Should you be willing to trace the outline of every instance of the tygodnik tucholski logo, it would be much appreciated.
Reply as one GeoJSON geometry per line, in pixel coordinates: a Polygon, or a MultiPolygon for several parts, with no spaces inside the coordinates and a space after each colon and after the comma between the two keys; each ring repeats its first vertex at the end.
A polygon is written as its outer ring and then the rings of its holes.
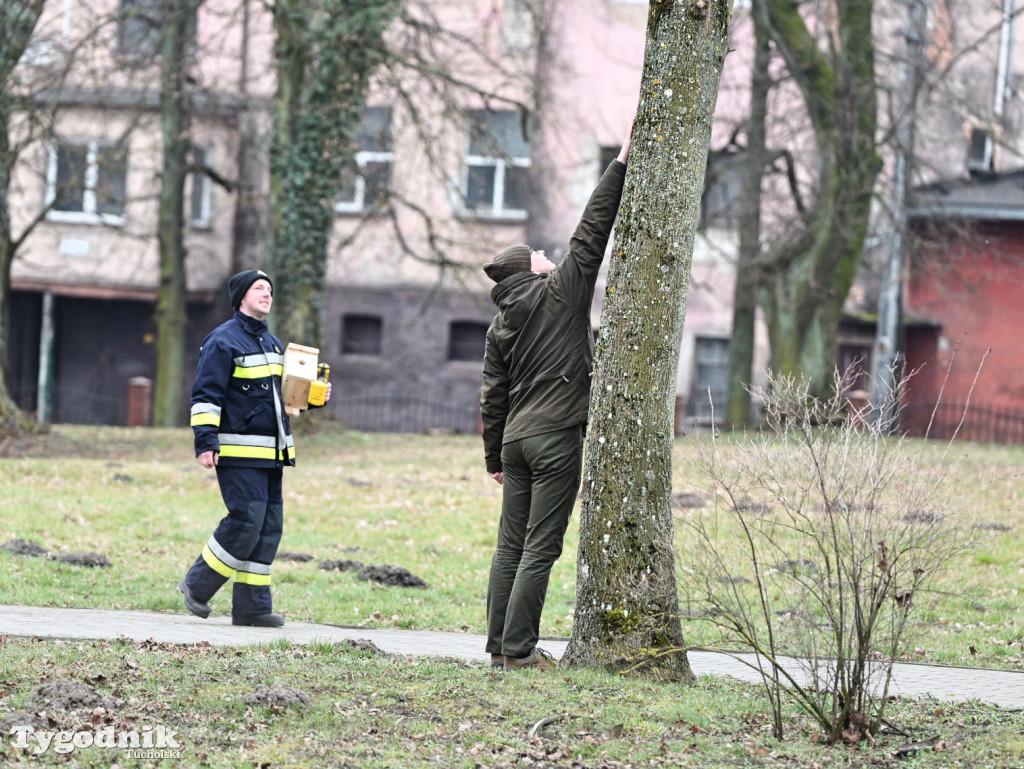
{"type": "Polygon", "coordinates": [[[181,751],[176,732],[162,726],[143,725],[139,730],[117,730],[111,725],[96,730],[64,731],[39,730],[29,725],[17,725],[10,729],[10,744],[15,748],[41,755],[51,751],[60,754],[70,753],[77,749],[99,748],[124,750],[129,758],[155,759],[164,758],[181,758],[181,751]]]}

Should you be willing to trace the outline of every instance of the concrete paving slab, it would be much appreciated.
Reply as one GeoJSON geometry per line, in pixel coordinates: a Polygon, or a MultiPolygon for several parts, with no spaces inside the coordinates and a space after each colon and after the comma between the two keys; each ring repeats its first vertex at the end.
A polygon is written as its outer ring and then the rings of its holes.
{"type": "MultiPolygon", "coordinates": [[[[184,644],[206,642],[215,645],[243,645],[275,642],[285,638],[298,644],[366,639],[385,652],[393,655],[451,657],[476,662],[488,662],[483,634],[390,629],[374,629],[290,621],[278,629],[231,626],[229,616],[215,616],[204,620],[191,615],[153,612],[0,605],[0,635],[83,640],[114,640],[122,636],[134,640],[184,644]]],[[[927,696],[958,701],[976,700],[1006,709],[1024,708],[1024,672],[900,663],[896,664],[889,693],[917,697],[927,696]]],[[[752,654],[732,655],[716,652],[693,650],[687,656],[696,675],[729,676],[749,682],[761,682],[760,674],[750,666],[757,662],[752,654]]],[[[805,660],[786,658],[781,664],[803,683],[811,678],[805,660]]],[[[563,655],[568,639],[544,639],[540,645],[556,657],[563,655]]]]}

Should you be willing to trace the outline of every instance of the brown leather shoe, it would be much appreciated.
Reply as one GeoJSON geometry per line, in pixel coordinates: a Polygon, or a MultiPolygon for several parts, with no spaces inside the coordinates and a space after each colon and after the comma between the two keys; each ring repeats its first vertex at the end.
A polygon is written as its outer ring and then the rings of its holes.
{"type": "Polygon", "coordinates": [[[493,652],[490,656],[490,667],[493,669],[501,669],[505,667],[504,658],[503,654],[493,654],[493,652]]]}
{"type": "Polygon", "coordinates": [[[553,671],[558,664],[558,660],[551,655],[537,646],[528,660],[522,661],[514,657],[508,656],[504,656],[504,666],[505,670],[518,670],[533,669],[541,671],[553,671]]]}

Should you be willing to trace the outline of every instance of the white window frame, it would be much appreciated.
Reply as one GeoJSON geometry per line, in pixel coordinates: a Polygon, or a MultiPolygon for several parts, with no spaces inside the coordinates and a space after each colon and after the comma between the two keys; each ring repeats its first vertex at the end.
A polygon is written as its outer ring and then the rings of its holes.
{"type": "MultiPolygon", "coordinates": [[[[336,213],[363,213],[366,209],[366,180],[362,173],[357,173],[354,182],[354,195],[352,200],[340,200],[335,202],[334,209],[336,213]]],[[[394,160],[394,151],[357,151],[354,155],[355,164],[360,171],[369,163],[386,163],[392,167],[394,160]]]]}
{"type": "Polygon", "coordinates": [[[534,45],[533,19],[523,0],[504,0],[501,18],[502,22],[501,33],[502,46],[504,51],[513,53],[527,51],[534,45]]]}
{"type": "MultiPolygon", "coordinates": [[[[387,150],[366,150],[358,149],[352,156],[357,170],[354,181],[354,192],[352,200],[336,200],[334,204],[334,212],[344,214],[358,214],[366,212],[368,208],[366,197],[366,179],[362,172],[368,163],[386,163],[389,167],[389,187],[394,160],[394,153],[393,149],[387,150]]],[[[375,110],[384,112],[387,116],[388,130],[392,137],[391,141],[393,148],[394,113],[390,107],[368,107],[366,115],[375,110]]],[[[363,135],[361,126],[359,135],[363,135]]]]}
{"type": "MultiPolygon", "coordinates": [[[[529,168],[533,165],[530,156],[522,157],[496,157],[470,154],[472,135],[466,135],[464,162],[461,184],[461,214],[466,217],[484,220],[525,221],[528,217],[528,210],[505,208],[504,202],[505,184],[505,172],[508,167],[529,168]],[[490,210],[474,209],[467,204],[468,196],[470,169],[474,167],[491,167],[495,168],[494,181],[492,193],[492,205],[490,210]]],[[[517,114],[509,111],[509,114],[517,114]]]]}
{"type": "Polygon", "coordinates": [[[992,131],[980,126],[972,126],[970,132],[968,140],[967,167],[969,171],[975,171],[985,173],[990,173],[995,169],[994,158],[994,135],[992,131]],[[974,133],[980,134],[983,138],[984,144],[980,157],[973,153],[974,133]]]}
{"type": "MultiPolygon", "coordinates": [[[[205,230],[212,228],[212,211],[213,181],[207,174],[194,169],[190,174],[190,182],[188,203],[190,229],[205,230]],[[200,191],[201,199],[200,206],[202,214],[198,217],[193,216],[193,202],[196,194],[195,187],[197,183],[201,185],[200,191]]],[[[195,145],[193,151],[198,150],[203,153],[203,166],[212,166],[213,149],[200,145],[195,145]]]]}
{"type": "MultiPolygon", "coordinates": [[[[160,53],[161,37],[160,30],[166,23],[166,9],[160,0],[116,0],[117,28],[114,48],[117,55],[125,60],[148,60],[157,57],[160,53]],[[127,41],[125,37],[126,31],[125,24],[129,22],[132,16],[142,13],[148,14],[154,24],[146,30],[146,36],[127,41]]],[[[191,55],[197,46],[198,4],[192,3],[187,10],[190,15],[187,44],[191,55]]]]}
{"type": "MultiPolygon", "coordinates": [[[[48,143],[48,156],[45,203],[48,209],[46,219],[53,222],[80,224],[100,224],[119,227],[125,225],[126,215],[99,213],[97,209],[96,186],[99,174],[99,168],[97,160],[100,149],[111,147],[112,143],[99,140],[57,140],[48,143]],[[59,146],[86,146],[86,168],[83,183],[82,211],[62,211],[51,208],[57,196],[58,154],[59,146]]],[[[128,168],[126,162],[125,173],[125,184],[127,189],[128,168]]]]}

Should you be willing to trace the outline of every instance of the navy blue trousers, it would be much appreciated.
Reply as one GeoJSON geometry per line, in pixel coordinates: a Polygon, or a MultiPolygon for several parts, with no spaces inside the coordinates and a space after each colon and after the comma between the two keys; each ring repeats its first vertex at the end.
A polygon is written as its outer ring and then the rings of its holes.
{"type": "Polygon", "coordinates": [[[207,603],[229,578],[234,577],[232,615],[268,614],[272,612],[271,579],[270,568],[281,540],[283,521],[282,470],[217,465],[216,472],[223,500],[228,511],[184,579],[195,600],[207,603]]]}

